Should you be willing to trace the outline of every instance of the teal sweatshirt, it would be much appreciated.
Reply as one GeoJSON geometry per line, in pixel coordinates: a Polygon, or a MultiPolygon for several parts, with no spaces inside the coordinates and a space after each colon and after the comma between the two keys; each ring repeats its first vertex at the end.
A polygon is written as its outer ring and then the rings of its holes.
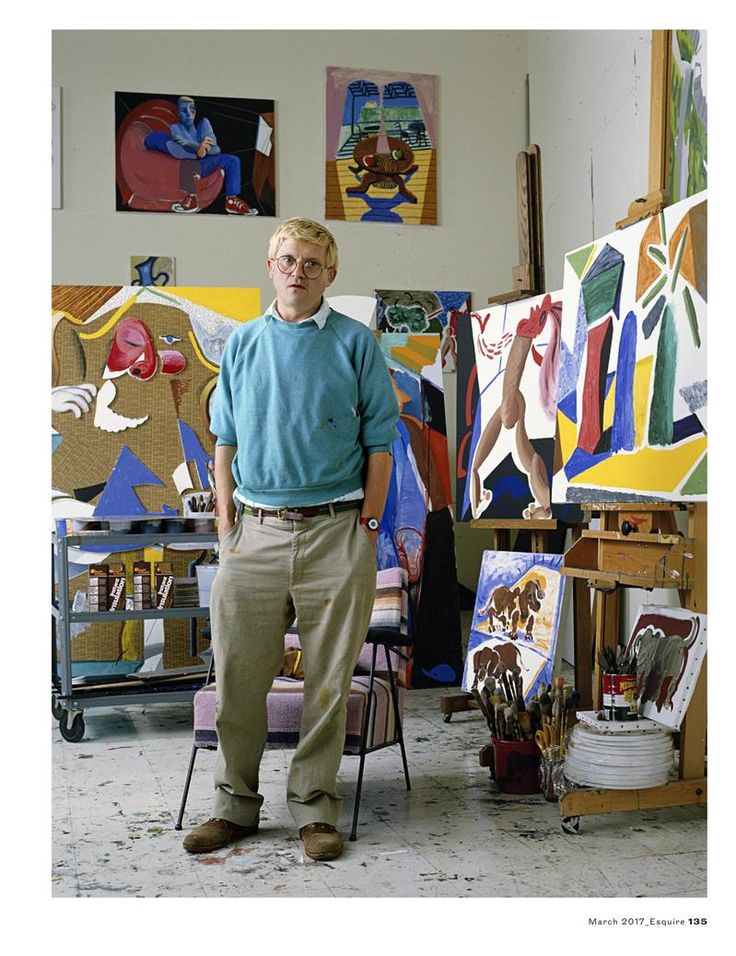
{"type": "Polygon", "coordinates": [[[332,310],[321,330],[313,320],[297,324],[283,322],[269,314],[243,324],[230,335],[223,353],[219,378],[212,400],[210,428],[219,445],[237,446],[232,471],[240,496],[272,505],[307,505],[333,500],[362,487],[366,454],[389,451],[396,436],[399,407],[385,358],[372,331],[357,321],[332,310]]]}

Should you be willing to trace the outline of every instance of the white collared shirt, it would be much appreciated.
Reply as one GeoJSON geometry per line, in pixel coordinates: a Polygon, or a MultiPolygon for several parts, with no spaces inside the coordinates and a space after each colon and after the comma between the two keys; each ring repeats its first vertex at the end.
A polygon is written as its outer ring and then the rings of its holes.
{"type": "MultiPolygon", "coordinates": [[[[309,321],[314,321],[320,329],[323,329],[329,315],[332,310],[327,300],[323,296],[321,306],[317,312],[313,315],[289,324],[300,324],[309,321]]],[[[277,308],[277,299],[274,299],[266,311],[265,315],[270,315],[279,320],[284,322],[287,321],[279,315],[277,308]]]]}

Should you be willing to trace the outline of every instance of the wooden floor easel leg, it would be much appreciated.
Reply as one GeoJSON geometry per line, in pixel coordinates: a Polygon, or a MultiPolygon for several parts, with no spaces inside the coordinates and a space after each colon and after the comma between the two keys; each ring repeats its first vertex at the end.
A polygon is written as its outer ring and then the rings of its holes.
{"type": "Polygon", "coordinates": [[[616,588],[610,594],[596,589],[594,604],[595,632],[595,646],[593,692],[593,707],[596,711],[602,707],[601,669],[598,660],[598,653],[605,647],[616,648],[619,640],[620,589],[616,588]]]}
{"type": "MultiPolygon", "coordinates": [[[[703,777],[705,771],[707,713],[707,653],[681,729],[679,775],[683,779],[703,777]]],[[[681,601],[684,607],[703,613],[707,613],[707,504],[699,503],[689,507],[688,522],[688,537],[694,541],[694,566],[693,575],[695,583],[692,589],[681,593],[681,601]]]]}
{"type": "Polygon", "coordinates": [[[575,687],[580,695],[580,699],[577,705],[578,710],[589,710],[593,708],[592,687],[592,642],[591,597],[587,582],[581,579],[573,579],[574,656],[575,687]]]}

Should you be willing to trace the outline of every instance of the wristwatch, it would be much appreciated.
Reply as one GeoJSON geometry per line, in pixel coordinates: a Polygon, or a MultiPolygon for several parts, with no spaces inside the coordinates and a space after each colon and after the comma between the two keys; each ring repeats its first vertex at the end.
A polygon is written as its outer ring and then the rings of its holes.
{"type": "Polygon", "coordinates": [[[366,527],[371,531],[378,531],[380,528],[380,524],[379,520],[374,517],[360,517],[360,524],[366,527]]]}

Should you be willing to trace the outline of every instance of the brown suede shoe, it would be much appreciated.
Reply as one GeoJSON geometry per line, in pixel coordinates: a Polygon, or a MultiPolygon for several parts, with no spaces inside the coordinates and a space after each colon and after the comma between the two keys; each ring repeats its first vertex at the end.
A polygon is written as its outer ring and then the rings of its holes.
{"type": "Polygon", "coordinates": [[[304,846],[304,851],[306,855],[315,860],[333,860],[340,856],[343,850],[343,840],[342,836],[335,827],[327,823],[317,822],[300,828],[299,834],[304,846]]]}
{"type": "Polygon", "coordinates": [[[183,842],[184,849],[190,853],[199,853],[210,852],[221,848],[233,842],[254,834],[258,831],[258,824],[249,826],[242,826],[221,818],[212,818],[189,833],[183,842]]]}

